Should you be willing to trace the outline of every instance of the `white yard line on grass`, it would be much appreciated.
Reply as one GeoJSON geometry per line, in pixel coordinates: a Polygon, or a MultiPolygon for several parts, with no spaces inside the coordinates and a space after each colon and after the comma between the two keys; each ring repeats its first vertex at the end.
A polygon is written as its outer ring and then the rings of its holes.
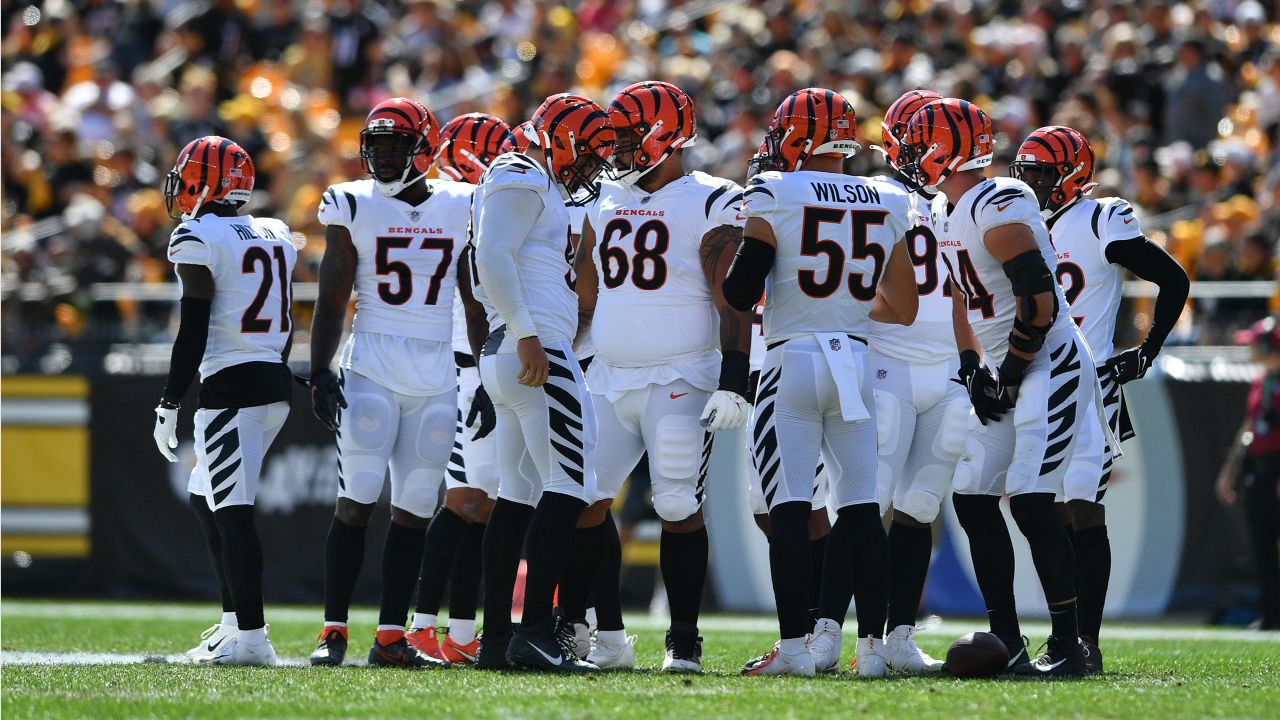
{"type": "MultiPolygon", "coordinates": [[[[124,665],[147,664],[192,664],[182,655],[162,655],[114,653],[54,652],[4,651],[0,653],[0,665],[39,665],[52,666],[75,665],[124,665]]],[[[303,658],[279,658],[279,666],[300,667],[307,665],[307,660],[303,658]]]]}

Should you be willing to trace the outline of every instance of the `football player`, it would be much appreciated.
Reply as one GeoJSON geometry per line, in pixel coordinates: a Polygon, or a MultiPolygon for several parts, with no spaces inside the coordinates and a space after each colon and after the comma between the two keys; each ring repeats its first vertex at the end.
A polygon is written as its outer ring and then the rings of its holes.
{"type": "Polygon", "coordinates": [[[782,170],[760,173],[749,181],[742,212],[748,218],[741,247],[724,282],[724,296],[736,309],[749,310],[765,290],[764,324],[767,350],[755,401],[754,454],[771,520],[770,560],[781,638],[771,651],[745,665],[744,674],[813,676],[816,664],[807,646],[810,560],[809,524],[815,467],[821,455],[838,519],[826,551],[852,579],[858,614],[857,671],[864,676],[886,675],[882,641],[886,607],[887,539],[881,523],[876,488],[876,428],[865,338],[869,319],[911,324],[919,304],[911,260],[902,241],[910,228],[909,193],[884,179],[844,176],[843,159],[857,151],[854,108],[843,97],[828,89],[810,88],[793,93],[778,107],[766,138],[768,160],[782,170]]]}
{"type": "Polygon", "coordinates": [[[380,617],[368,658],[369,664],[416,668],[446,664],[406,643],[405,620],[420,567],[426,527],[437,506],[438,492],[453,447],[457,410],[454,366],[452,304],[468,220],[471,186],[450,181],[425,179],[441,137],[435,117],[417,101],[395,97],[373,107],[360,134],[360,156],[369,179],[336,184],[324,192],[317,216],[327,231],[311,340],[313,412],[338,435],[338,498],[326,545],[325,620],[311,664],[340,665],[346,653],[348,608],[363,559],[366,531],[389,470],[392,514],[383,546],[380,617]],[[356,293],[356,314],[335,374],[330,368],[337,350],[352,290],[356,293]]]}
{"type": "Polygon", "coordinates": [[[514,666],[562,672],[598,671],[562,644],[552,612],[553,595],[571,553],[575,522],[595,493],[595,420],[581,369],[571,347],[578,320],[578,299],[573,287],[568,215],[563,204],[566,195],[584,204],[597,195],[596,178],[606,169],[614,144],[614,131],[605,110],[586,98],[562,92],[546,99],[530,121],[531,142],[526,151],[499,155],[477,184],[472,209],[471,241],[474,246],[476,296],[487,309],[490,334],[480,358],[481,380],[495,403],[500,487],[484,539],[485,625],[476,666],[485,670],[514,666]],[[510,623],[512,589],[526,532],[529,538],[525,597],[521,627],[513,633],[510,623]]]}
{"type": "Polygon", "coordinates": [[[254,189],[255,167],[247,151],[225,137],[206,136],[187,143],[167,176],[163,191],[171,217],[182,221],[171,235],[167,257],[175,266],[182,293],[180,326],[172,351],[169,374],[156,414],[153,434],[160,453],[175,463],[176,423],[180,403],[197,371],[202,381],[194,418],[196,463],[189,485],[190,503],[200,521],[222,591],[223,618],[187,656],[200,663],[274,666],[277,656],[267,636],[262,599],[262,553],[252,514],[264,456],[288,416],[292,377],[286,363],[292,341],[291,278],[297,255],[289,228],[279,220],[238,215],[254,189]]]}
{"type": "MultiPolygon", "coordinates": [[[[1133,435],[1121,387],[1145,374],[1180,315],[1190,290],[1187,274],[1166,251],[1146,238],[1130,204],[1119,197],[1092,199],[1087,196],[1094,187],[1094,153],[1086,137],[1069,127],[1051,126],[1037,129],[1024,140],[1009,171],[1033,189],[1047,223],[1058,261],[1055,275],[1094,355],[1103,390],[1103,411],[1116,439],[1122,441],[1133,435]],[[1153,321],[1141,345],[1116,354],[1113,342],[1125,270],[1159,285],[1153,321]]],[[[1066,503],[1066,527],[1074,549],[1080,632],[1090,672],[1102,670],[1102,657],[1097,645],[1111,566],[1111,556],[1103,503],[1113,465],[1104,430],[1089,423],[1068,464],[1061,498],[1066,503]]]]}
{"type": "MultiPolygon", "coordinates": [[[[751,316],[726,304],[719,287],[741,239],[741,188],[734,182],[685,169],[683,151],[697,140],[696,116],[692,98],[671,83],[647,80],[625,87],[610,102],[609,114],[618,137],[614,160],[616,182],[602,182],[600,195],[589,207],[576,257],[581,303],[597,354],[587,373],[598,423],[595,501],[579,523],[575,542],[579,559],[562,588],[561,601],[573,621],[584,624],[587,593],[606,548],[619,556],[608,567],[621,568],[617,531],[609,509],[623,482],[647,450],[654,508],[661,520],[660,565],[671,613],[662,670],[701,673],[701,643],[697,627],[708,562],[708,537],[702,510],[713,432],[746,424],[751,316]]],[[[634,637],[627,638],[621,624],[621,608],[597,604],[597,635],[587,660],[603,668],[631,668],[635,665],[634,637]]]]}
{"type": "MultiPolygon", "coordinates": [[[[416,607],[407,641],[425,653],[454,663],[473,664],[477,651],[475,624],[481,569],[481,543],[498,485],[495,440],[491,433],[495,420],[492,403],[480,382],[478,366],[468,333],[467,308],[481,312],[469,325],[484,328],[483,309],[476,303],[464,305],[459,288],[453,303],[453,349],[458,381],[458,412],[454,445],[449,461],[444,506],[434,517],[427,531],[416,607]],[[437,638],[437,616],[447,580],[450,589],[448,630],[443,639],[437,638]]],[[[473,186],[496,157],[512,149],[513,138],[506,122],[486,113],[471,113],[456,117],[441,129],[441,143],[435,161],[441,175],[473,186]]]]}
{"type": "Polygon", "coordinates": [[[1061,490],[1067,463],[1089,424],[1101,422],[1089,405],[1100,392],[1087,344],[1069,316],[1069,306],[1053,275],[1056,259],[1033,191],[1018,179],[984,177],[993,156],[992,129],[986,114],[968,101],[950,98],[930,102],[911,117],[901,144],[902,172],[929,192],[940,192],[932,206],[932,226],[941,233],[944,260],[952,283],[955,338],[960,354],[959,378],[968,391],[978,427],[972,428],[955,471],[953,503],[958,520],[968,536],[975,572],[988,612],[991,628],[1009,649],[1013,672],[1037,675],[1078,675],[1084,671],[1084,656],[1079,642],[1071,544],[1053,509],[1054,495],[1061,490]],[[1029,663],[1019,627],[1013,593],[1014,556],[999,501],[1007,492],[1012,516],[1028,542],[1048,604],[1053,626],[1046,653],[1029,663]]]}

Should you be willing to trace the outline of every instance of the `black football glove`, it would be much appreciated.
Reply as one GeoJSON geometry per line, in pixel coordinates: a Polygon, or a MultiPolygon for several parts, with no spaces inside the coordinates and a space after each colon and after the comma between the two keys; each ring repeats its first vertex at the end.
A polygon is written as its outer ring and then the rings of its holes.
{"type": "Polygon", "coordinates": [[[328,428],[336,432],[339,426],[338,422],[339,408],[347,408],[347,403],[342,392],[340,379],[330,371],[325,370],[313,375],[310,382],[313,414],[328,428]]]}
{"type": "Polygon", "coordinates": [[[476,389],[465,423],[467,427],[472,427],[478,417],[480,424],[472,440],[479,440],[489,435],[496,426],[496,413],[492,401],[482,384],[476,389]]]}
{"type": "Polygon", "coordinates": [[[1117,354],[1107,360],[1099,369],[1099,374],[1104,378],[1109,375],[1117,382],[1122,385],[1143,377],[1151,365],[1152,358],[1148,356],[1143,347],[1138,346],[1117,354]]]}
{"type": "Polygon", "coordinates": [[[985,426],[990,421],[1000,421],[1001,417],[1014,407],[1014,402],[1008,390],[990,370],[981,364],[978,354],[973,351],[966,351],[961,354],[961,365],[958,379],[952,379],[966,388],[978,418],[985,426]]]}

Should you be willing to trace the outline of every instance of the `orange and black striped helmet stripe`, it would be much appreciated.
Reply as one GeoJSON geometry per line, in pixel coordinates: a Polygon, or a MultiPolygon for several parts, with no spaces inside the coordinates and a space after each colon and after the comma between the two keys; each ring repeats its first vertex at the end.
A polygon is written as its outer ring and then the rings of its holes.
{"type": "Polygon", "coordinates": [[[665,116],[671,116],[670,129],[677,137],[692,136],[696,131],[696,122],[692,109],[692,99],[673,84],[660,81],[645,81],[623,88],[611,103],[611,107],[624,114],[632,125],[640,125],[645,132],[659,119],[666,121],[665,116]]]}

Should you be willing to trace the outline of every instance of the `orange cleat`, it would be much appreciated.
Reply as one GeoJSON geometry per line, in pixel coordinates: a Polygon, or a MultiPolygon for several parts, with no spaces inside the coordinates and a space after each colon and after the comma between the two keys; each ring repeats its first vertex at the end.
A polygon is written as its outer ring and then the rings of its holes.
{"type": "Polygon", "coordinates": [[[412,630],[406,634],[405,638],[409,645],[430,657],[442,660],[447,659],[442,656],[436,627],[425,628],[412,630]]]}
{"type": "Polygon", "coordinates": [[[455,664],[474,665],[479,651],[478,639],[474,639],[468,644],[458,644],[447,633],[440,645],[440,657],[446,661],[455,664]]]}

